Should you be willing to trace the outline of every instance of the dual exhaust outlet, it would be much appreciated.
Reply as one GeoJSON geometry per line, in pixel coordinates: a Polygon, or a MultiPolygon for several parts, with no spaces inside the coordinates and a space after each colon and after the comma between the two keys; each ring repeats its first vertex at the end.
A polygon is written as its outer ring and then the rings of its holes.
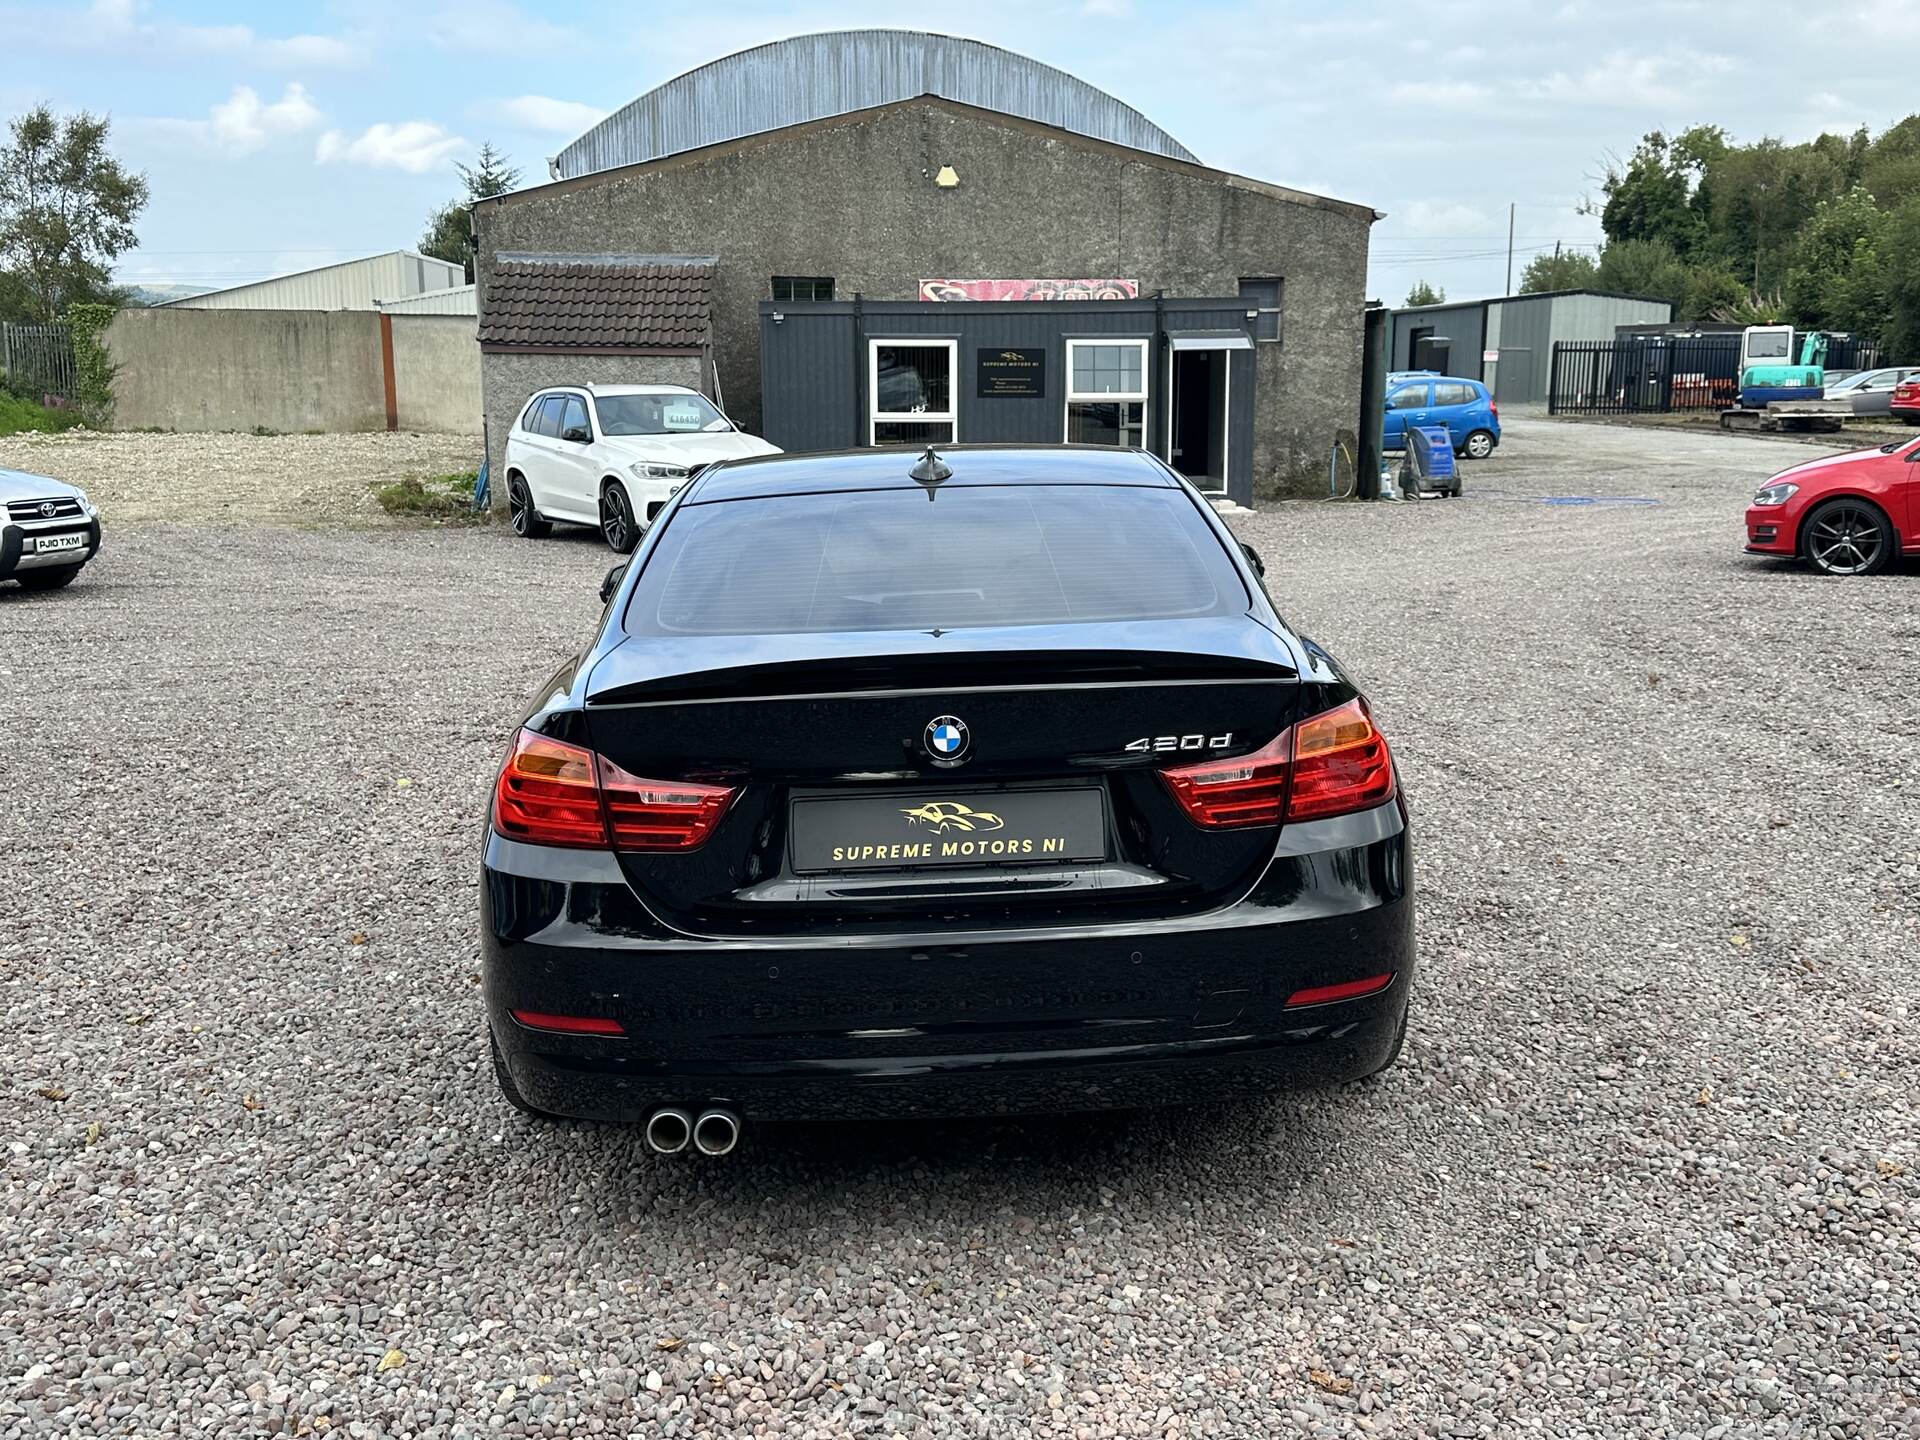
{"type": "Polygon", "coordinates": [[[730,1110],[715,1108],[703,1110],[696,1116],[678,1107],[663,1107],[653,1112],[645,1124],[645,1138],[651,1149],[660,1154],[677,1154],[691,1146],[702,1154],[718,1157],[730,1153],[738,1144],[741,1128],[740,1118],[730,1110]]]}

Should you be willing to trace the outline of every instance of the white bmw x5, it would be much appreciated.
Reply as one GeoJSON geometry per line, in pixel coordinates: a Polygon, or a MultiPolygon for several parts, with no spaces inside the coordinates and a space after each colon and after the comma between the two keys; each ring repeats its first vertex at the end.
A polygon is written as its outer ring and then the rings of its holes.
{"type": "Polygon", "coordinates": [[[613,551],[628,554],[660,508],[695,472],[719,460],[781,453],[777,447],[739,430],[701,393],[678,385],[585,385],[544,389],[529,400],[507,436],[505,474],[511,522],[516,533],[531,539],[546,535],[555,521],[596,526],[613,551]]]}

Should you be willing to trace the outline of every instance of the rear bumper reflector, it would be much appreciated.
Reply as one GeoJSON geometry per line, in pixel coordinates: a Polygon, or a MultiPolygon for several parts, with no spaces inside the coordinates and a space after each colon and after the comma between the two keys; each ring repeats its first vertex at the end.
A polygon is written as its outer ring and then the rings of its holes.
{"type": "Polygon", "coordinates": [[[1378,976],[1333,985],[1303,989],[1293,992],[1284,1004],[1289,1009],[1333,1003],[1378,994],[1390,986],[1395,977],[1394,971],[1378,976]]]}
{"type": "Polygon", "coordinates": [[[523,1026],[534,1029],[576,1034],[621,1035],[625,1033],[623,1026],[617,1021],[605,1018],[561,1015],[516,1009],[511,1011],[514,1019],[523,1026]]]}

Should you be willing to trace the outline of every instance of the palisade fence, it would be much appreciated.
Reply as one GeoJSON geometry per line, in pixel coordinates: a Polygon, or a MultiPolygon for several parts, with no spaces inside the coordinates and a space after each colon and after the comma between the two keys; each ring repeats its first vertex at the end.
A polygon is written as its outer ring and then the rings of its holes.
{"type": "Polygon", "coordinates": [[[71,399],[76,385],[76,363],[68,325],[59,323],[37,324],[0,323],[0,377],[8,388],[35,400],[65,402],[71,399]]]}
{"type": "MultiPolygon", "coordinates": [[[[1554,342],[1551,363],[1549,413],[1579,415],[1636,414],[1725,409],[1738,404],[1742,336],[1735,334],[1686,337],[1638,336],[1609,341],[1554,342]]],[[[1825,366],[1830,370],[1868,369],[1880,364],[1877,349],[1863,341],[1847,338],[1832,340],[1825,366]]]]}

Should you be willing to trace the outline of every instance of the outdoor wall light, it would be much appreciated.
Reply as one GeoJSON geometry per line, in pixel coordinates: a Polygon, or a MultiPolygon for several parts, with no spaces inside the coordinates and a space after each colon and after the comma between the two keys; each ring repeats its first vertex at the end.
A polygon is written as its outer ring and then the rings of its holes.
{"type": "Polygon", "coordinates": [[[942,165],[935,176],[935,184],[941,188],[956,188],[960,182],[957,172],[949,165],[942,165]]]}
{"type": "Polygon", "coordinates": [[[783,312],[776,311],[771,314],[771,321],[777,325],[783,323],[785,318],[783,312]]]}

